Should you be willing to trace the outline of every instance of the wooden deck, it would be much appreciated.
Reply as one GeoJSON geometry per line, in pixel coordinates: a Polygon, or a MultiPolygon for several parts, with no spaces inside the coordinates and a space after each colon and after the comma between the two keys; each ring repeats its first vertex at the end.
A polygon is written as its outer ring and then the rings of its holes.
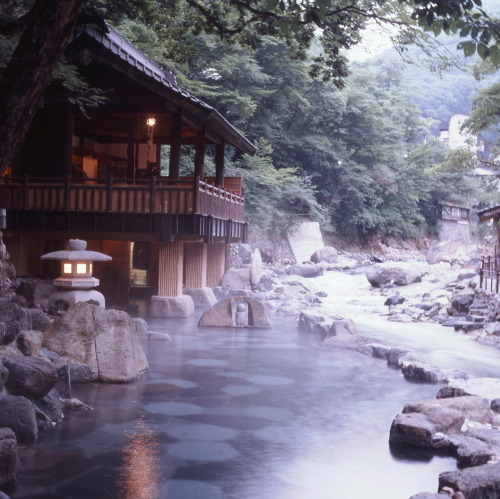
{"type": "MultiPolygon", "coordinates": [[[[146,180],[109,179],[105,181],[101,179],[81,179],[67,178],[58,182],[52,180],[24,177],[23,179],[5,178],[0,186],[0,202],[8,211],[78,213],[173,215],[203,215],[244,223],[244,197],[228,190],[222,189],[202,180],[184,177],[177,181],[154,177],[146,180]]],[[[228,178],[228,183],[241,187],[241,183],[228,178]]]]}

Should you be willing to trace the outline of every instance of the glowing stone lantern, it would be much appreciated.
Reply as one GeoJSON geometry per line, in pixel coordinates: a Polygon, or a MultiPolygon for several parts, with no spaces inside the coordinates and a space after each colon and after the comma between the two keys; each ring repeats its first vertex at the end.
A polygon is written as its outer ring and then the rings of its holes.
{"type": "Polygon", "coordinates": [[[78,302],[91,300],[99,304],[100,306],[105,307],[105,300],[103,295],[99,292],[91,288],[95,287],[99,285],[99,279],[92,276],[92,261],[107,261],[112,260],[111,256],[98,252],[86,250],[87,242],[83,240],[73,239],[68,242],[68,250],[55,251],[41,256],[41,259],[61,261],[61,271],[62,275],[54,280],[54,284],[59,289],[51,295],[49,299],[49,307],[52,307],[59,300],[63,300],[71,306],[78,302]]]}

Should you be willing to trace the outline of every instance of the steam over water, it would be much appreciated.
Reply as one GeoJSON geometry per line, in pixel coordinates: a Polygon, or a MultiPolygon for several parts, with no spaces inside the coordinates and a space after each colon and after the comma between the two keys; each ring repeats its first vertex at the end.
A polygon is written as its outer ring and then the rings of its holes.
{"type": "MultiPolygon", "coordinates": [[[[146,348],[151,371],[134,383],[122,385],[90,385],[74,388],[74,395],[95,408],[94,412],[68,412],[65,421],[41,435],[37,443],[22,449],[25,472],[13,497],[81,498],[264,499],[347,499],[358,498],[403,499],[421,491],[436,491],[439,472],[456,468],[454,459],[411,454],[392,456],[387,443],[391,421],[407,402],[434,397],[439,387],[406,382],[399,371],[388,368],[385,362],[345,350],[326,350],[318,339],[299,332],[293,319],[275,316],[272,330],[220,329],[197,329],[197,317],[186,320],[150,320],[150,330],[169,332],[174,342],[149,341],[146,348]]],[[[473,343],[440,326],[393,324],[368,313],[368,308],[380,306],[381,297],[370,295],[364,277],[330,273],[317,282],[330,293],[324,305],[332,311],[354,317],[361,333],[387,340],[390,344],[405,344],[434,363],[482,375],[499,376],[499,351],[473,343]]]]}

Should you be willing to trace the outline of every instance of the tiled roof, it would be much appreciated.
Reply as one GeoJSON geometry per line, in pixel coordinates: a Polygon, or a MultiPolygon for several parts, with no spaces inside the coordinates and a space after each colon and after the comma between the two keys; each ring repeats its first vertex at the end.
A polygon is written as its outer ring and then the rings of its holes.
{"type": "Polygon", "coordinates": [[[227,121],[217,110],[178,85],[175,76],[169,70],[164,70],[141,52],[108,24],[108,33],[104,33],[94,28],[89,28],[85,31],[102,46],[117,56],[129,65],[137,69],[143,74],[152,78],[159,82],[168,89],[202,110],[203,118],[208,124],[215,128],[220,135],[229,143],[247,153],[252,154],[256,152],[257,148],[238,130],[227,121]]]}
{"type": "Polygon", "coordinates": [[[487,221],[497,216],[500,216],[500,204],[498,204],[493,206],[482,209],[477,211],[478,216],[481,221],[487,221]]]}

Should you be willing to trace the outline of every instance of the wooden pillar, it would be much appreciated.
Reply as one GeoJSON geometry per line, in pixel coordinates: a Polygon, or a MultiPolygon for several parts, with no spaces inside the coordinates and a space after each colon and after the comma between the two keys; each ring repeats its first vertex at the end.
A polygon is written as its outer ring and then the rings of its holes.
{"type": "Polygon", "coordinates": [[[225,141],[222,141],[221,144],[216,145],[215,163],[216,171],[215,182],[215,186],[220,188],[224,188],[224,157],[225,141]]]}
{"type": "Polygon", "coordinates": [[[71,105],[65,105],[65,118],[66,122],[65,129],[66,134],[65,141],[64,168],[67,175],[72,175],[73,152],[73,145],[74,123],[72,109],[71,105]]]}
{"type": "Polygon", "coordinates": [[[500,243],[500,227],[499,225],[500,217],[495,217],[492,222],[493,228],[494,239],[493,244],[497,247],[500,243]]]}
{"type": "Polygon", "coordinates": [[[156,164],[155,175],[160,176],[161,174],[161,144],[160,142],[156,142],[156,164]]]}
{"type": "Polygon", "coordinates": [[[180,176],[180,168],[181,146],[181,139],[182,117],[181,112],[173,113],[172,120],[171,140],[170,153],[169,176],[170,180],[178,180],[180,176]]]}
{"type": "Polygon", "coordinates": [[[219,286],[222,278],[225,272],[225,264],[226,256],[225,243],[215,243],[207,245],[207,274],[206,285],[210,287],[219,286]]]}
{"type": "Polygon", "coordinates": [[[205,147],[205,133],[204,129],[197,132],[196,144],[195,159],[195,163],[194,178],[198,177],[203,180],[204,178],[204,169],[205,147]]]}
{"type": "Polygon", "coordinates": [[[207,286],[207,244],[203,243],[184,243],[184,283],[187,288],[203,288],[207,286]]]}
{"type": "Polygon", "coordinates": [[[135,127],[133,122],[131,122],[129,128],[128,140],[127,145],[127,178],[134,178],[135,164],[136,163],[135,156],[135,127]]]}
{"type": "Polygon", "coordinates": [[[183,267],[184,251],[182,242],[175,241],[170,243],[160,243],[159,248],[158,292],[158,296],[164,296],[177,297],[182,295],[183,267]]]}

